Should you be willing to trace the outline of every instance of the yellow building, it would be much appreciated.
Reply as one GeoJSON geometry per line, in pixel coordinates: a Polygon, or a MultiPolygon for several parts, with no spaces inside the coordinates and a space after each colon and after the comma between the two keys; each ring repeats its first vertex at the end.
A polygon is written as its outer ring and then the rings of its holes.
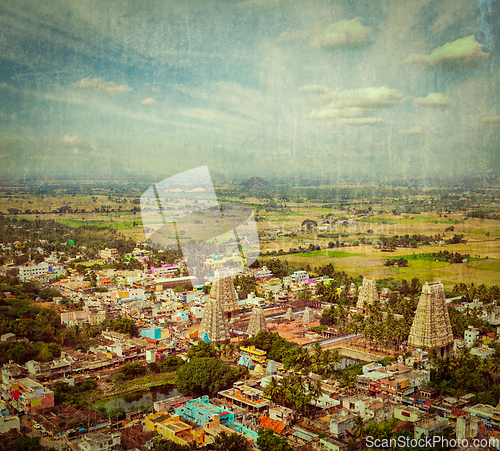
{"type": "Polygon", "coordinates": [[[164,412],[160,412],[146,417],[145,424],[146,428],[161,435],[167,439],[181,445],[187,445],[193,441],[203,446],[205,439],[205,431],[202,429],[193,430],[192,426],[181,421],[179,416],[172,416],[164,412]]]}
{"type": "Polygon", "coordinates": [[[245,347],[241,346],[240,349],[242,355],[245,355],[249,357],[254,361],[262,364],[266,362],[266,355],[267,355],[266,351],[261,350],[257,348],[254,346],[245,347]]]}

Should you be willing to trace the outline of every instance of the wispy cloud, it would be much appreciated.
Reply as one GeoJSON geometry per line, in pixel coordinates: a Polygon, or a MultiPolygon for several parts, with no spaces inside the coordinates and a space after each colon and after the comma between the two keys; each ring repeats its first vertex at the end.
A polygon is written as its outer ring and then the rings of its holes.
{"type": "Polygon", "coordinates": [[[495,123],[500,122],[500,116],[496,115],[492,116],[483,117],[481,120],[482,123],[495,123]]]}
{"type": "Polygon", "coordinates": [[[383,86],[378,88],[372,87],[349,90],[345,90],[338,92],[333,92],[329,95],[331,106],[334,106],[338,108],[353,107],[372,108],[381,108],[388,107],[402,103],[404,97],[400,91],[383,86]]]}
{"type": "Polygon", "coordinates": [[[313,110],[308,114],[303,117],[310,119],[327,119],[345,117],[359,117],[364,115],[365,109],[357,107],[352,107],[340,109],[339,108],[325,107],[327,108],[313,110]]]}
{"type": "Polygon", "coordinates": [[[428,54],[421,53],[419,54],[411,54],[405,59],[403,63],[421,63],[424,67],[442,70],[463,70],[475,68],[487,58],[489,54],[482,51],[482,46],[478,43],[473,35],[442,45],[428,54]]]}
{"type": "Polygon", "coordinates": [[[81,142],[81,139],[77,136],[76,135],[72,136],[69,134],[67,134],[63,136],[60,141],[64,144],[67,145],[75,145],[81,142]]]}
{"type": "Polygon", "coordinates": [[[156,100],[151,97],[149,97],[141,101],[141,104],[146,105],[152,105],[158,103],[156,100]]]}
{"type": "Polygon", "coordinates": [[[371,40],[371,28],[361,24],[362,17],[357,17],[351,20],[346,19],[336,23],[322,30],[313,36],[313,40],[311,44],[312,48],[317,48],[322,47],[334,49],[348,49],[355,50],[366,46],[371,40]]]}
{"type": "Polygon", "coordinates": [[[416,107],[448,107],[452,104],[449,98],[439,93],[430,93],[427,97],[423,98],[418,97],[413,100],[412,104],[416,107]]]}
{"type": "Polygon", "coordinates": [[[107,82],[101,78],[93,78],[90,76],[79,80],[71,85],[72,88],[79,89],[85,89],[96,90],[107,95],[112,96],[127,93],[134,90],[127,85],[118,85],[113,82],[107,82]]]}
{"type": "Polygon", "coordinates": [[[404,136],[420,135],[424,134],[424,131],[422,127],[415,127],[402,131],[401,131],[398,133],[402,136],[404,136]]]}

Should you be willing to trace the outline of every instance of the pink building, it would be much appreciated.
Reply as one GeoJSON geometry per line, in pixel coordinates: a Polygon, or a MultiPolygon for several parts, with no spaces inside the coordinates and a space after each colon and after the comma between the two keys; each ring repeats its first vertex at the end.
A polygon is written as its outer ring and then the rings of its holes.
{"type": "Polygon", "coordinates": [[[18,408],[26,413],[30,414],[39,410],[52,407],[54,406],[54,393],[39,383],[29,378],[25,378],[12,382],[9,393],[14,405],[17,403],[18,408]]]}

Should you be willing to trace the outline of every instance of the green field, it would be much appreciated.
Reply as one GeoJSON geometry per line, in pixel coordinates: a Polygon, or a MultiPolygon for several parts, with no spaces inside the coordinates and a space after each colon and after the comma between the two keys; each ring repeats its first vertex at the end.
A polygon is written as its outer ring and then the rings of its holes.
{"type": "Polygon", "coordinates": [[[478,265],[474,265],[474,268],[491,271],[500,271],[500,261],[496,262],[490,262],[483,264],[478,265]]]}
{"type": "Polygon", "coordinates": [[[351,253],[338,251],[328,250],[319,250],[315,251],[293,254],[298,257],[309,258],[323,256],[334,258],[341,258],[358,256],[362,254],[351,253]]]}
{"type": "MultiPolygon", "coordinates": [[[[405,258],[409,261],[408,262],[421,260],[423,261],[434,262],[440,257],[434,256],[425,256],[421,254],[412,254],[410,255],[405,255],[399,256],[405,258]]],[[[463,257],[469,262],[480,261],[485,259],[481,258],[466,256],[463,257]]],[[[447,263],[452,263],[450,262],[444,262],[447,263]]]]}
{"type": "Polygon", "coordinates": [[[428,223],[441,223],[453,225],[455,224],[459,224],[459,221],[447,220],[443,220],[442,218],[430,217],[422,217],[400,218],[394,218],[372,217],[363,217],[363,219],[359,219],[356,221],[363,222],[375,223],[396,224],[405,224],[428,223]]]}

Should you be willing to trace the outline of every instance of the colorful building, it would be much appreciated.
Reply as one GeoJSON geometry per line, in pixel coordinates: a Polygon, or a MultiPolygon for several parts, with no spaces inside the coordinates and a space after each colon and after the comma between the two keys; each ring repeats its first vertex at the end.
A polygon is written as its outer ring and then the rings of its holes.
{"type": "Polygon", "coordinates": [[[160,412],[146,417],[145,424],[146,428],[161,435],[167,439],[181,445],[187,445],[193,441],[201,445],[204,445],[205,432],[202,428],[195,430],[189,424],[182,422],[179,415],[172,416],[164,412],[160,412]]]}

